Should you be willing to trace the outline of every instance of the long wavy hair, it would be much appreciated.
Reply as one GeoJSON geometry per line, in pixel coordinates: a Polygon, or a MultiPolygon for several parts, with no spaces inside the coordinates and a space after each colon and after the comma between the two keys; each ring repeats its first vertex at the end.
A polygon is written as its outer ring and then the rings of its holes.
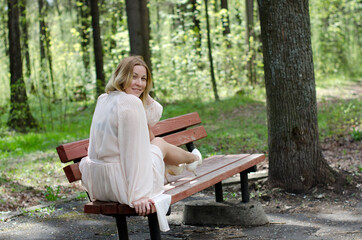
{"type": "Polygon", "coordinates": [[[125,89],[130,86],[133,78],[133,72],[134,66],[140,65],[146,67],[147,76],[146,87],[143,93],[139,97],[144,105],[145,105],[148,95],[152,87],[152,78],[151,73],[147,65],[144,61],[141,56],[131,56],[125,58],[121,60],[116,69],[109,80],[105,88],[106,93],[109,93],[113,91],[121,91],[125,92],[125,89]]]}

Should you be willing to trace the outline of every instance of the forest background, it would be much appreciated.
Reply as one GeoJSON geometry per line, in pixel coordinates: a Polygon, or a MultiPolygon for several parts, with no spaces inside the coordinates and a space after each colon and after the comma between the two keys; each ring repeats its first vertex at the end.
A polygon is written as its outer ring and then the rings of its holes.
{"type": "MultiPolygon", "coordinates": [[[[175,0],[171,1],[151,0],[148,5],[150,16],[150,47],[155,96],[165,107],[164,118],[192,111],[200,111],[201,117],[214,133],[202,144],[201,149],[209,155],[230,151],[267,152],[267,137],[265,105],[265,92],[262,47],[260,39],[260,27],[257,7],[250,8],[250,1],[228,0],[228,8],[219,1],[209,1],[208,12],[215,79],[221,102],[215,102],[215,91],[212,86],[206,25],[206,12],[202,1],[175,0]],[[249,113],[241,124],[230,118],[242,108],[247,109],[249,113]],[[235,125],[239,125],[239,131],[235,131],[235,125]]],[[[33,187],[38,180],[29,177],[33,170],[14,165],[14,159],[30,159],[28,168],[41,168],[40,179],[62,167],[49,161],[53,157],[54,148],[61,143],[87,138],[96,95],[96,74],[93,50],[91,16],[83,14],[89,6],[80,1],[27,1],[20,22],[27,27],[27,41],[22,40],[23,73],[31,112],[41,128],[24,134],[9,130],[7,123],[10,107],[10,84],[7,15],[7,1],[0,2],[1,9],[0,36],[2,43],[0,47],[0,157],[2,164],[1,183],[9,183],[15,179],[33,187]],[[45,11],[39,11],[39,2],[44,4],[45,11]],[[40,42],[44,43],[45,49],[40,48],[40,42]],[[42,22],[44,31],[40,31],[42,22]]],[[[310,12],[314,66],[318,92],[326,88],[340,88],[351,82],[358,85],[361,80],[361,5],[358,1],[336,0],[319,1],[310,0],[310,12]]],[[[129,55],[130,49],[125,1],[98,1],[103,55],[104,74],[107,81],[121,58],[129,55]]],[[[347,133],[357,140],[361,138],[360,115],[361,103],[357,100],[335,102],[330,105],[324,100],[319,120],[321,139],[347,133]]],[[[53,183],[37,188],[48,193],[59,187],[53,183]]],[[[361,166],[356,166],[352,171],[361,172],[361,166]]],[[[3,204],[10,199],[1,198],[3,204]]],[[[3,193],[10,189],[0,188],[3,193]]],[[[21,191],[15,187],[11,191],[21,191]]]]}

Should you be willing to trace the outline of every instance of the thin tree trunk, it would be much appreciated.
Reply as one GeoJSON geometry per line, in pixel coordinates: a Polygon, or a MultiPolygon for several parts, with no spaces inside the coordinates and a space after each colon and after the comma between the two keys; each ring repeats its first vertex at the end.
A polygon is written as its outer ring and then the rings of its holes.
{"type": "Polygon", "coordinates": [[[246,30],[247,52],[247,62],[246,67],[247,73],[247,77],[251,85],[255,85],[256,83],[256,66],[255,62],[256,54],[252,42],[254,43],[255,42],[254,21],[253,22],[254,16],[254,0],[245,0],[246,12],[246,30]]]}
{"type": "Polygon", "coordinates": [[[30,111],[28,103],[26,89],[23,77],[22,66],[21,53],[20,40],[19,17],[19,6],[17,0],[8,0],[8,20],[9,38],[10,76],[10,91],[11,89],[10,98],[10,110],[9,117],[7,122],[8,126],[18,131],[25,132],[31,128],[37,128],[37,123],[30,111]]]}
{"type": "Polygon", "coordinates": [[[143,57],[147,65],[151,70],[151,54],[149,46],[150,33],[149,26],[149,12],[147,6],[147,0],[126,0],[126,8],[128,24],[129,37],[131,50],[130,55],[139,55],[143,57]]]}
{"type": "Polygon", "coordinates": [[[210,35],[209,17],[208,14],[208,2],[209,1],[205,0],[205,7],[206,21],[207,33],[208,51],[209,58],[210,64],[210,68],[211,78],[213,89],[215,100],[218,101],[219,99],[217,88],[216,80],[215,79],[213,63],[212,51],[210,35]]]}
{"type": "Polygon", "coordinates": [[[92,19],[93,37],[94,53],[95,57],[96,75],[96,90],[97,96],[98,96],[104,92],[105,82],[105,80],[103,68],[103,54],[100,29],[99,22],[99,14],[98,1],[96,0],[90,0],[91,13],[92,19]]]}
{"type": "Polygon", "coordinates": [[[330,183],[336,180],[336,174],[328,165],[322,154],[321,148],[319,143],[318,134],[316,91],[312,53],[308,0],[291,1],[283,0],[278,1],[270,0],[258,0],[259,5],[264,62],[265,80],[267,99],[269,162],[269,179],[272,184],[293,192],[302,192],[307,190],[319,183],[330,183]]]}
{"type": "MultiPolygon", "coordinates": [[[[4,26],[2,27],[3,31],[2,33],[4,42],[5,55],[8,56],[9,54],[8,38],[8,34],[6,30],[7,30],[6,23],[6,11],[5,7],[0,9],[0,13],[1,25],[3,22],[4,26]]],[[[4,5],[6,5],[7,0],[4,0],[4,5]]]]}
{"type": "Polygon", "coordinates": [[[46,89],[48,88],[48,84],[47,83],[50,77],[51,87],[51,92],[53,101],[57,100],[56,99],[54,79],[53,75],[52,62],[52,57],[50,49],[50,34],[45,19],[47,15],[47,6],[44,5],[44,1],[42,0],[38,0],[39,15],[40,39],[40,43],[41,67],[41,71],[45,76],[46,77],[41,77],[43,80],[43,84],[42,88],[46,89]],[[49,73],[47,69],[46,63],[48,63],[49,71],[49,73]]]}
{"type": "Polygon", "coordinates": [[[197,0],[190,0],[189,3],[190,5],[191,3],[192,9],[191,7],[192,12],[193,30],[194,33],[196,37],[195,46],[197,52],[200,57],[201,55],[201,40],[202,42],[200,31],[200,22],[199,17],[200,13],[197,9],[197,4],[198,6],[197,0]]]}
{"type": "Polygon", "coordinates": [[[230,24],[229,15],[228,4],[228,0],[221,0],[221,9],[224,9],[226,11],[226,15],[225,16],[223,15],[222,23],[223,27],[223,36],[227,37],[229,33],[230,35],[230,24]]]}
{"type": "Polygon", "coordinates": [[[79,16],[80,28],[79,30],[81,38],[82,59],[83,60],[84,68],[86,72],[89,71],[90,60],[88,48],[89,48],[90,37],[89,30],[91,26],[90,27],[90,23],[88,20],[90,15],[89,6],[89,1],[87,0],[81,0],[79,6],[78,4],[79,16]]]}
{"type": "MultiPolygon", "coordinates": [[[[31,74],[30,57],[29,53],[28,36],[27,25],[26,12],[27,14],[26,7],[26,0],[22,0],[19,2],[20,10],[20,22],[22,37],[22,47],[25,57],[26,65],[26,69],[25,75],[28,79],[29,78],[31,74]]],[[[33,82],[32,84],[32,88],[34,88],[33,86],[33,82]]]]}

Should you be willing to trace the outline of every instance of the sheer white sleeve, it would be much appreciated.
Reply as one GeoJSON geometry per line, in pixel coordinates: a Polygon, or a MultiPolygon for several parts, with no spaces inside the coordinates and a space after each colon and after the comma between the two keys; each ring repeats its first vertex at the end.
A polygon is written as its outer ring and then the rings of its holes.
{"type": "Polygon", "coordinates": [[[148,105],[145,108],[146,112],[147,120],[149,126],[152,127],[159,121],[162,115],[163,109],[162,105],[150,97],[148,105]]]}
{"type": "Polygon", "coordinates": [[[128,204],[133,207],[132,202],[143,197],[152,197],[153,181],[154,176],[150,148],[150,143],[145,111],[140,99],[132,95],[128,95],[118,108],[119,123],[118,128],[119,150],[120,150],[121,168],[127,182],[128,204]]]}

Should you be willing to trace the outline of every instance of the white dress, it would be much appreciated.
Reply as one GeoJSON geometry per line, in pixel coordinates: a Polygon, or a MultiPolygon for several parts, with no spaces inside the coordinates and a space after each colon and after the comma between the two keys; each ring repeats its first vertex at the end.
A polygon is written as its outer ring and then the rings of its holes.
{"type": "Polygon", "coordinates": [[[164,190],[164,176],[165,168],[161,151],[154,145],[150,144],[149,133],[147,124],[152,126],[158,122],[162,114],[162,106],[153,100],[145,109],[140,99],[133,95],[118,91],[115,91],[108,94],[103,94],[99,96],[93,117],[91,126],[88,152],[88,156],[82,159],[79,166],[82,176],[82,184],[87,190],[92,201],[96,200],[105,201],[113,201],[123,203],[133,207],[132,202],[144,197],[152,198],[155,202],[161,232],[169,230],[168,224],[166,218],[166,213],[170,204],[171,196],[163,194],[164,190]]]}

